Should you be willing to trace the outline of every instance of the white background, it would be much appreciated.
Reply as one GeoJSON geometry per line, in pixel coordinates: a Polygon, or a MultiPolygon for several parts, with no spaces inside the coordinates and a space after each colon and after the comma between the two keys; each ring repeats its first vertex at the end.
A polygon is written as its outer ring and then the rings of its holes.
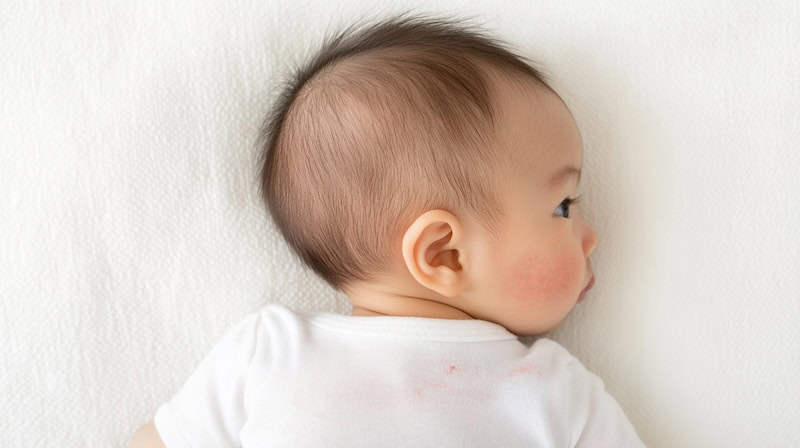
{"type": "Polygon", "coordinates": [[[350,314],[351,305],[296,263],[256,199],[253,142],[279,76],[318,43],[323,34],[355,19],[401,10],[471,15],[545,67],[579,124],[585,144],[582,212],[599,232],[600,242],[592,257],[598,285],[550,337],[560,342],[603,379],[649,447],[800,447],[800,262],[800,154],[800,36],[799,2],[662,2],[482,1],[331,2],[267,1],[179,3],[162,1],[28,2],[4,1],[0,4],[0,443],[4,447],[61,446],[120,447],[182,383],[228,327],[265,303],[280,302],[302,311],[320,310],[350,314]]]}

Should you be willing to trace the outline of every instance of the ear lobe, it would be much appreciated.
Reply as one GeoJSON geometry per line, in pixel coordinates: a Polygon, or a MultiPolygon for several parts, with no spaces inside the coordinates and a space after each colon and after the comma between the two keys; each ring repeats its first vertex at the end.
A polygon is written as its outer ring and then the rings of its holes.
{"type": "Polygon", "coordinates": [[[422,285],[444,296],[451,297],[458,295],[463,289],[466,281],[464,248],[461,242],[463,232],[462,227],[458,219],[450,213],[443,210],[430,210],[419,216],[411,225],[405,233],[402,244],[402,249],[404,261],[412,276],[422,285]]]}

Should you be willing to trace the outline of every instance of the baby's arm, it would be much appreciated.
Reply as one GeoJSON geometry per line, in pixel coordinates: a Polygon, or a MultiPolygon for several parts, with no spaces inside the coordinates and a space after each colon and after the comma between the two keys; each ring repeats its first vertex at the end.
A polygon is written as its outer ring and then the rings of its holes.
{"type": "Polygon", "coordinates": [[[587,411],[585,423],[575,444],[575,448],[588,448],[602,446],[609,446],[631,448],[644,448],[645,446],[619,404],[605,389],[604,384],[600,378],[587,370],[587,377],[589,390],[586,398],[587,411]]]}
{"type": "Polygon", "coordinates": [[[169,448],[207,447],[222,448],[242,446],[238,436],[247,419],[244,390],[251,361],[259,345],[260,323],[260,312],[253,312],[229,329],[207,354],[180,388],[171,398],[158,407],[152,421],[144,425],[135,433],[130,447],[169,448]]]}
{"type": "Polygon", "coordinates": [[[618,402],[606,391],[604,381],[591,371],[587,370],[583,364],[558,343],[547,338],[540,338],[532,346],[541,351],[540,362],[549,372],[549,381],[545,386],[550,392],[545,396],[548,409],[553,415],[553,427],[558,436],[558,444],[572,448],[591,448],[604,447],[627,448],[646,448],[618,402]]]}
{"type": "Polygon", "coordinates": [[[153,421],[150,421],[138,429],[134,435],[130,443],[129,448],[166,448],[157,431],[153,421]]]}
{"type": "Polygon", "coordinates": [[[619,404],[606,390],[603,380],[592,372],[588,371],[576,357],[566,365],[567,376],[572,379],[572,387],[568,395],[568,402],[572,403],[569,418],[574,418],[573,422],[577,423],[577,427],[572,427],[580,433],[573,433],[574,448],[590,448],[603,446],[625,448],[645,448],[632,424],[619,404]]]}

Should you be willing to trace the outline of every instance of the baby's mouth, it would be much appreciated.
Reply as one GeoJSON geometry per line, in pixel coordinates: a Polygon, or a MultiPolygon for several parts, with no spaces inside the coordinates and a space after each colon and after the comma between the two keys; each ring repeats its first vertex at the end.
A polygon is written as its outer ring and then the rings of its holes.
{"type": "Polygon", "coordinates": [[[584,300],[587,293],[594,285],[595,283],[595,277],[594,274],[585,288],[584,288],[580,294],[578,299],[577,302],[578,303],[582,302],[584,300]]]}
{"type": "Polygon", "coordinates": [[[595,276],[593,275],[586,287],[585,286],[584,292],[587,292],[594,286],[595,282],[595,276]]]}

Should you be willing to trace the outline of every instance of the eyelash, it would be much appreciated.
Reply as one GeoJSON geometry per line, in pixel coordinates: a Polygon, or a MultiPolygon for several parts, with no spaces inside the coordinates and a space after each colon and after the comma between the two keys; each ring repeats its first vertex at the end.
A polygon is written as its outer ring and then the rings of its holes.
{"type": "Polygon", "coordinates": [[[583,194],[579,195],[574,198],[566,198],[568,204],[571,205],[580,202],[581,197],[582,199],[582,195],[583,194]]]}
{"type": "MultiPolygon", "coordinates": [[[[581,195],[579,195],[574,198],[570,198],[568,197],[566,198],[561,202],[566,204],[568,210],[567,215],[569,215],[569,211],[571,206],[577,203],[579,203],[582,197],[582,193],[581,195]]],[[[565,216],[566,219],[569,219],[569,217],[565,216]]]]}

